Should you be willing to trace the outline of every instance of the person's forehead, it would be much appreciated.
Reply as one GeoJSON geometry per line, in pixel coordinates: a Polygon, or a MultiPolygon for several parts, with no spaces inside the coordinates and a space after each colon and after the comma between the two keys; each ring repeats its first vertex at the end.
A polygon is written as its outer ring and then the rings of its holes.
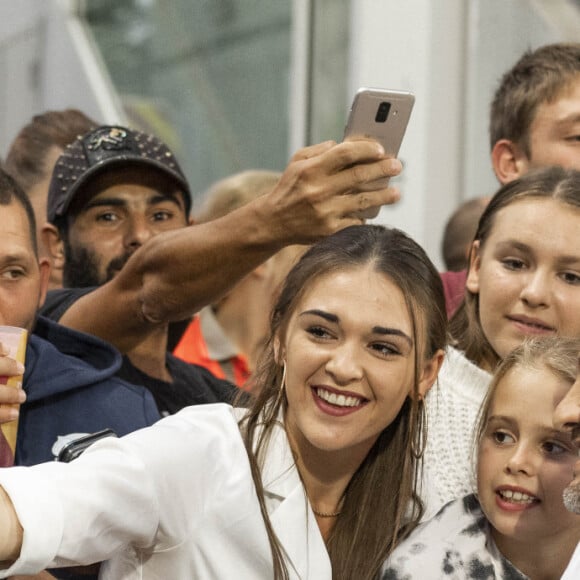
{"type": "Polygon", "coordinates": [[[571,77],[549,98],[538,103],[533,121],[541,121],[548,115],[548,120],[557,121],[562,120],[558,116],[554,117],[554,113],[560,112],[564,119],[570,116],[574,117],[575,113],[580,114],[580,72],[574,76],[571,77]]]}
{"type": "Polygon", "coordinates": [[[560,242],[560,247],[569,249],[569,255],[577,255],[578,245],[573,243],[577,237],[566,237],[572,229],[574,234],[577,226],[580,221],[580,210],[575,206],[553,197],[538,197],[530,196],[515,199],[497,210],[494,216],[489,237],[514,239],[523,232],[539,247],[548,248],[548,243],[553,244],[560,242]],[[546,215],[558,219],[561,230],[555,230],[551,236],[540,241],[534,234],[547,225],[546,215]]]}
{"type": "Polygon", "coordinates": [[[538,416],[542,416],[547,424],[552,424],[553,411],[568,392],[571,386],[570,380],[552,369],[544,363],[536,363],[517,364],[506,372],[497,385],[492,403],[502,404],[511,406],[515,412],[526,418],[531,418],[535,411],[538,416]]]}
{"type": "Polygon", "coordinates": [[[10,204],[0,206],[3,218],[0,222],[0,252],[4,255],[16,252],[23,253],[29,253],[32,257],[34,253],[31,237],[30,223],[26,211],[17,201],[13,200],[10,204]]]}

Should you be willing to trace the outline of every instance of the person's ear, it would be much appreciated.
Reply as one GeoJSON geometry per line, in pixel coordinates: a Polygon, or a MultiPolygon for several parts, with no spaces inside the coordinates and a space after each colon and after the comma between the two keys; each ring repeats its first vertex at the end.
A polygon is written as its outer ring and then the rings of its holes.
{"type": "Polygon", "coordinates": [[[495,143],[491,153],[491,157],[494,173],[502,185],[514,180],[518,178],[528,171],[529,167],[529,161],[527,156],[518,145],[507,139],[501,139],[495,143]]]}
{"type": "Polygon", "coordinates": [[[50,278],[51,265],[49,258],[40,258],[39,261],[40,289],[39,287],[39,299],[38,308],[40,308],[44,303],[48,289],[50,278]]]}
{"type": "Polygon", "coordinates": [[[424,398],[435,382],[444,360],[445,354],[443,350],[438,349],[431,359],[424,364],[418,384],[418,395],[420,399],[424,398]]]}
{"type": "Polygon", "coordinates": [[[476,239],[472,244],[469,267],[465,287],[473,294],[479,294],[479,275],[481,266],[480,241],[476,239]]]}
{"type": "Polygon", "coordinates": [[[45,223],[42,229],[42,241],[49,254],[52,266],[55,270],[63,270],[65,262],[64,247],[64,243],[57,228],[53,224],[45,223]]]}

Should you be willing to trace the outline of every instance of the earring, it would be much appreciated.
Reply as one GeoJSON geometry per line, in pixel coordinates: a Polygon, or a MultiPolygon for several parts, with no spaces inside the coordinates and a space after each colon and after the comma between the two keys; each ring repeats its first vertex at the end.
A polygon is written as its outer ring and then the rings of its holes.
{"type": "Polygon", "coordinates": [[[420,459],[424,455],[426,444],[426,425],[427,421],[425,404],[423,396],[419,394],[419,399],[417,402],[417,414],[416,423],[410,422],[410,427],[415,429],[415,435],[411,434],[411,452],[415,459],[420,459]]]}
{"type": "Polygon", "coordinates": [[[280,404],[282,400],[285,388],[286,376],[286,363],[287,362],[283,361],[282,366],[282,376],[281,383],[278,389],[278,393],[276,398],[275,405],[276,409],[280,404]]]}

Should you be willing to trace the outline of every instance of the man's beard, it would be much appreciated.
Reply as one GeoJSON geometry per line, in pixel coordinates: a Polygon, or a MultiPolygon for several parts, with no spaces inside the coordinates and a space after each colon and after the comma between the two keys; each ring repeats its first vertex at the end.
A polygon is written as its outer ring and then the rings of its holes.
{"type": "Polygon", "coordinates": [[[564,504],[567,509],[572,512],[580,515],[580,482],[575,481],[566,488],[563,493],[564,504]]]}
{"type": "Polygon", "coordinates": [[[104,276],[99,273],[98,261],[96,252],[84,246],[80,246],[74,249],[66,239],[64,244],[65,254],[65,263],[63,269],[63,286],[66,288],[84,288],[101,286],[110,280],[120,271],[131,256],[133,252],[127,253],[112,260],[107,267],[104,276]]]}

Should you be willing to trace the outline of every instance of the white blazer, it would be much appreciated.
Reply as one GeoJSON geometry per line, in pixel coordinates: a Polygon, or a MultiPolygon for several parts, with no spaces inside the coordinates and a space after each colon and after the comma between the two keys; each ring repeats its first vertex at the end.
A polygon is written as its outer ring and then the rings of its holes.
{"type": "MultiPolygon", "coordinates": [[[[98,443],[71,464],[48,464],[0,470],[0,482],[11,498],[24,529],[24,541],[19,561],[0,574],[1,579],[16,574],[30,574],[46,568],[108,560],[102,567],[100,578],[115,580],[272,579],[272,558],[235,412],[230,406],[223,404],[190,407],[147,428],[119,439],[109,438],[98,443]]],[[[288,570],[292,578],[324,580],[332,577],[329,557],[294,464],[284,429],[277,426],[267,450],[263,475],[268,510],[273,526],[286,554],[288,570]]]]}
{"type": "Polygon", "coordinates": [[[574,553],[561,579],[562,580],[578,580],[580,577],[580,542],[576,548],[574,553]]]}

